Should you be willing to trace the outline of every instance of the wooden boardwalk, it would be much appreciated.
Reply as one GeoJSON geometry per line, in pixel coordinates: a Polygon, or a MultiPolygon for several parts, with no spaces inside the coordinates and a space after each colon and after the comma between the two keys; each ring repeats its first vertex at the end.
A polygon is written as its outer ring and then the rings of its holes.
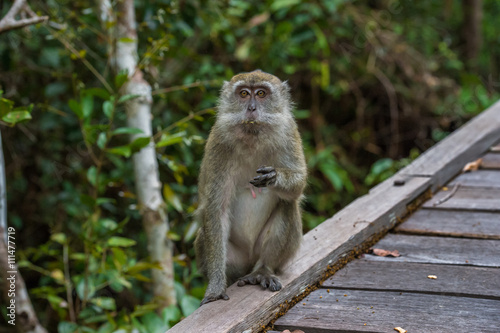
{"type": "Polygon", "coordinates": [[[367,254],[349,263],[275,322],[274,329],[278,332],[287,329],[291,331],[298,329],[306,333],[347,332],[395,332],[394,328],[400,327],[409,332],[500,332],[500,151],[496,146],[482,158],[480,169],[459,175],[426,202],[404,222],[377,243],[373,248],[399,251],[400,257],[385,257],[367,254]]]}
{"type": "Polygon", "coordinates": [[[396,327],[402,327],[411,332],[500,332],[500,232],[500,172],[498,168],[500,147],[489,149],[500,142],[500,105],[499,101],[427,151],[406,167],[304,235],[301,247],[294,259],[285,267],[281,277],[283,288],[278,292],[271,292],[256,286],[239,287],[234,284],[226,289],[230,300],[213,302],[203,306],[169,330],[169,333],[204,332],[223,333],[246,333],[299,328],[306,332],[391,332],[396,327]],[[390,250],[398,249],[403,256],[396,258],[382,258],[370,255],[353,261],[332,276],[337,270],[363,252],[412,212],[411,218],[381,240],[376,246],[390,250]],[[464,165],[483,156],[482,169],[456,177],[464,165]],[[432,199],[414,212],[434,192],[432,199]],[[436,275],[438,279],[429,279],[427,275],[436,275]],[[441,190],[446,185],[448,191],[441,190]]]}

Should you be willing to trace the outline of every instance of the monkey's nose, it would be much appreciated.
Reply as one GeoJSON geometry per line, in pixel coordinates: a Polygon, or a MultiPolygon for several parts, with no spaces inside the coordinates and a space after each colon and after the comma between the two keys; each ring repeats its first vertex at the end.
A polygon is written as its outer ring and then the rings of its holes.
{"type": "Polygon", "coordinates": [[[252,112],[256,111],[256,105],[254,103],[250,103],[248,106],[248,111],[252,112]]]}

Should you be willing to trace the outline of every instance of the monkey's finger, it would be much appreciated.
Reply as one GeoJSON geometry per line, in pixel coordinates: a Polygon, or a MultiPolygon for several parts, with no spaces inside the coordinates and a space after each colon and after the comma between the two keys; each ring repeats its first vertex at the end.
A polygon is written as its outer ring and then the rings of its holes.
{"type": "Polygon", "coordinates": [[[274,167],[270,166],[263,166],[259,167],[256,171],[258,173],[266,174],[271,172],[274,171],[274,167]]]}
{"type": "Polygon", "coordinates": [[[260,177],[255,177],[254,179],[249,182],[251,184],[256,187],[263,187],[267,186],[267,181],[266,179],[258,178],[260,177]]]}
{"type": "Polygon", "coordinates": [[[269,286],[269,290],[273,291],[277,291],[281,289],[283,287],[278,279],[271,278],[270,281],[269,286]]]}
{"type": "Polygon", "coordinates": [[[202,301],[200,305],[201,306],[208,303],[216,301],[220,299],[227,300],[229,300],[229,298],[227,294],[223,292],[219,295],[210,295],[205,297],[202,301]]]}

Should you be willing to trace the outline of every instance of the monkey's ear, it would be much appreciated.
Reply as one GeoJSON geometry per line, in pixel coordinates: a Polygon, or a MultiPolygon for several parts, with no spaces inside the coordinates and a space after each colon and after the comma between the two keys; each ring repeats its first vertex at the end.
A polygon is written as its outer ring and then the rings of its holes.
{"type": "Polygon", "coordinates": [[[222,91],[226,90],[229,86],[230,82],[228,81],[223,81],[223,84],[221,89],[222,91]]]}
{"type": "Polygon", "coordinates": [[[284,93],[289,94],[291,89],[288,83],[288,81],[283,81],[281,85],[281,89],[284,93]]]}

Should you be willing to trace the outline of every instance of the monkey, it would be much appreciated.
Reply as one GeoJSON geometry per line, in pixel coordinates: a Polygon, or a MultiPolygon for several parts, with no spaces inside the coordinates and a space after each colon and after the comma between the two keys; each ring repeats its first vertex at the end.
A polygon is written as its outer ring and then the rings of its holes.
{"type": "Polygon", "coordinates": [[[208,286],[201,305],[221,299],[229,300],[225,287],[236,282],[238,286],[261,284],[262,288],[277,291],[283,287],[277,275],[298,250],[302,236],[302,226],[300,204],[306,184],[307,170],[302,142],[293,113],[289,85],[275,76],[256,69],[252,72],[236,74],[230,81],[224,81],[219,97],[215,122],[208,136],[201,165],[198,184],[198,207],[195,213],[201,225],[194,243],[199,270],[208,278],[208,286]]]}

